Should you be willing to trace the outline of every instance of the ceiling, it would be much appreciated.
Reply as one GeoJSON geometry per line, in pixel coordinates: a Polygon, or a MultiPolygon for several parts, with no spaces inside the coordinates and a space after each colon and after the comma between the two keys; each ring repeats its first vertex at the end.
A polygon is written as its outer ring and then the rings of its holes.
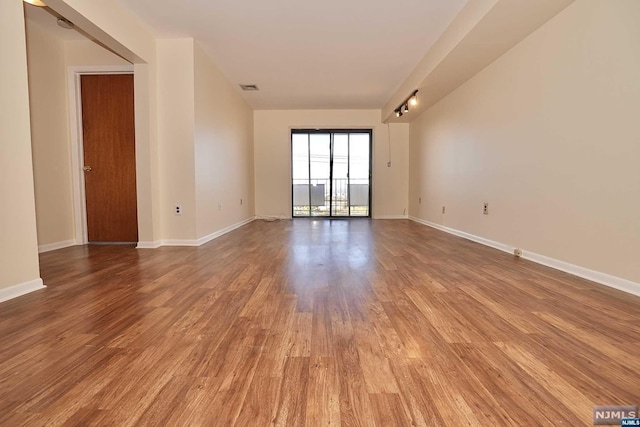
{"type": "Polygon", "coordinates": [[[261,90],[257,92],[243,92],[244,97],[254,109],[299,109],[382,108],[462,8],[469,0],[403,0],[399,2],[376,0],[326,0],[314,2],[295,0],[252,1],[248,0],[117,0],[130,10],[160,38],[193,37],[233,84],[256,84],[261,90]]]}

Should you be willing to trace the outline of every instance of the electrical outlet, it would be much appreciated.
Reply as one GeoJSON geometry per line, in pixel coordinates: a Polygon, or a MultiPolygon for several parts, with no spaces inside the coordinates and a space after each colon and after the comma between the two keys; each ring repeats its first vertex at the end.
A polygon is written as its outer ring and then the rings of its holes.
{"type": "Polygon", "coordinates": [[[387,162],[387,167],[390,167],[388,168],[392,167],[392,162],[390,161],[387,162]]]}
{"type": "Polygon", "coordinates": [[[489,213],[489,205],[486,201],[484,204],[483,213],[484,215],[488,215],[489,213]]]}
{"type": "Polygon", "coordinates": [[[522,255],[522,250],[518,248],[515,248],[514,251],[514,256],[519,257],[523,256],[522,255]]]}
{"type": "Polygon", "coordinates": [[[180,205],[175,205],[174,210],[175,215],[182,215],[182,206],[180,205]]]}
{"type": "Polygon", "coordinates": [[[442,206],[442,214],[445,214],[446,209],[445,206],[442,206]]]}

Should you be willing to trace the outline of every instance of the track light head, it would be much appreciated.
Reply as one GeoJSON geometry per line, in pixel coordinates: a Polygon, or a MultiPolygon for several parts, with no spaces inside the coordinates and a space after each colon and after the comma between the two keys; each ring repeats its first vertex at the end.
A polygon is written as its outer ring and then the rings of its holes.
{"type": "Polygon", "coordinates": [[[414,106],[416,106],[418,103],[417,99],[417,95],[413,95],[409,100],[409,105],[414,106]]]}
{"type": "Polygon", "coordinates": [[[403,113],[402,112],[400,109],[396,109],[398,110],[395,110],[395,113],[396,117],[401,117],[403,113]]]}
{"type": "Polygon", "coordinates": [[[402,112],[405,113],[409,112],[409,109],[408,104],[404,104],[404,106],[402,108],[402,112]]]}

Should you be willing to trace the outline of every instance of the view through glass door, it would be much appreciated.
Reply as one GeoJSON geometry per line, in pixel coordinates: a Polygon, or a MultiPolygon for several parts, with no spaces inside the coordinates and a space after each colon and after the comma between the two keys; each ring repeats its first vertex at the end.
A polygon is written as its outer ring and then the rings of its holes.
{"type": "Polygon", "coordinates": [[[294,217],[370,217],[371,208],[371,146],[372,134],[371,130],[292,130],[292,178],[293,204],[292,209],[294,217]]]}

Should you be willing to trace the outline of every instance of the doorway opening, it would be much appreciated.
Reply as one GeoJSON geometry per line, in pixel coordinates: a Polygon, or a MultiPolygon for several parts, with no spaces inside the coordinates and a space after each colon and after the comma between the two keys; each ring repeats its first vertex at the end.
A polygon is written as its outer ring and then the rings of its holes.
{"type": "Polygon", "coordinates": [[[371,217],[371,160],[372,130],[335,130],[331,129],[319,130],[308,130],[299,129],[291,131],[292,175],[292,217],[371,217]]]}

